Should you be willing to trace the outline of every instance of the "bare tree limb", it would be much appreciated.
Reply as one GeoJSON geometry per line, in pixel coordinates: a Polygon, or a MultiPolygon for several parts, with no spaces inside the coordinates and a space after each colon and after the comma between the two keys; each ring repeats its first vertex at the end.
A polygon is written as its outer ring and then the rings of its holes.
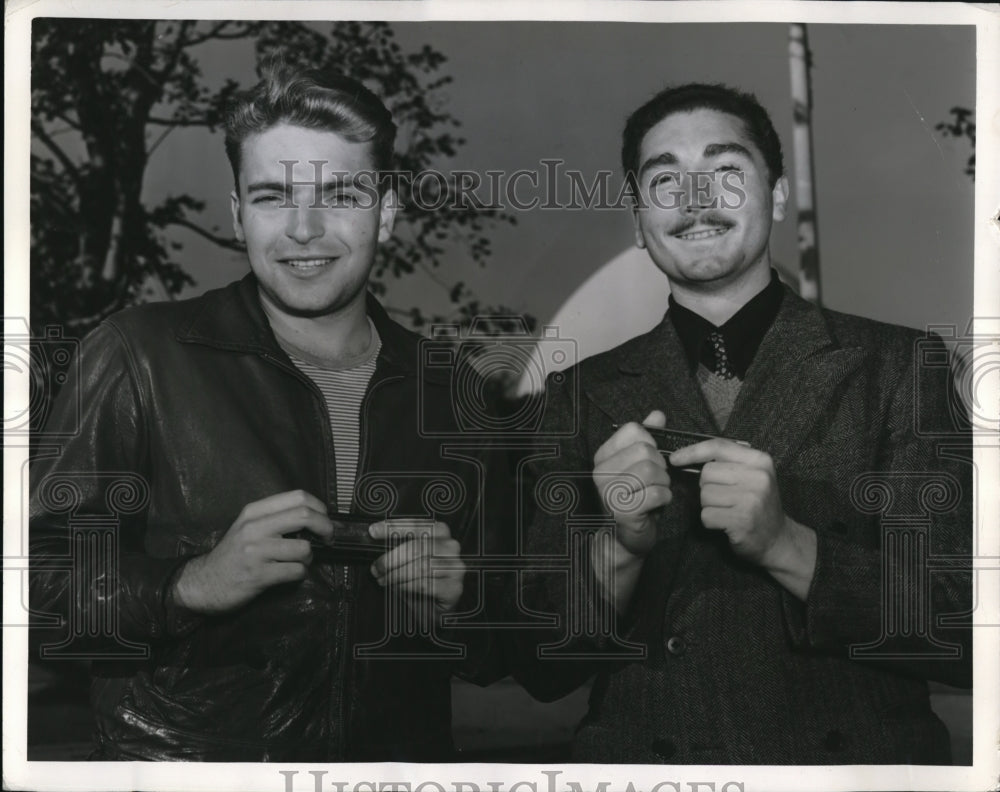
{"type": "Polygon", "coordinates": [[[227,238],[212,233],[192,222],[182,218],[176,218],[165,221],[169,224],[184,227],[190,230],[221,247],[228,249],[242,252],[244,249],[243,245],[234,238],[227,238]]]}
{"type": "Polygon", "coordinates": [[[130,69],[142,76],[148,82],[155,87],[159,87],[156,77],[151,71],[145,68],[134,58],[130,58],[115,52],[106,52],[103,56],[108,58],[118,60],[128,65],[130,69]]]}
{"type": "Polygon", "coordinates": [[[85,327],[96,324],[116,312],[126,307],[125,302],[122,298],[117,298],[96,313],[84,317],[70,318],[62,320],[62,323],[70,327],[85,327]]]}
{"type": "Polygon", "coordinates": [[[192,27],[193,23],[185,21],[180,24],[179,31],[173,47],[170,51],[167,57],[167,62],[161,70],[155,72],[159,85],[163,87],[172,74],[177,65],[183,51],[189,44],[187,37],[187,31],[192,27]]]}
{"type": "Polygon", "coordinates": [[[76,130],[80,130],[80,124],[76,121],[61,113],[59,113],[52,116],[67,124],[71,129],[76,130]]]}
{"type": "Polygon", "coordinates": [[[172,126],[168,126],[163,132],[146,151],[146,158],[148,159],[163,141],[176,127],[172,126]]]}
{"type": "Polygon", "coordinates": [[[125,209],[122,193],[119,188],[117,198],[115,202],[115,209],[112,217],[108,244],[101,272],[101,278],[106,282],[113,282],[118,279],[120,258],[119,253],[124,232],[124,222],[123,217],[125,209]]]}
{"type": "Polygon", "coordinates": [[[60,146],[55,142],[40,123],[32,121],[31,125],[31,129],[33,133],[38,139],[56,158],[73,179],[77,182],[81,180],[79,169],[60,146]]]}
{"type": "Polygon", "coordinates": [[[150,123],[162,126],[175,127],[206,126],[209,124],[207,116],[198,117],[191,119],[174,119],[160,118],[151,116],[146,120],[150,123]]]}
{"type": "Polygon", "coordinates": [[[253,23],[245,23],[243,28],[237,28],[234,32],[228,33],[221,32],[234,23],[234,20],[226,20],[216,25],[203,35],[188,37],[186,46],[195,46],[210,40],[231,40],[243,38],[248,35],[253,31],[254,27],[253,23]]]}

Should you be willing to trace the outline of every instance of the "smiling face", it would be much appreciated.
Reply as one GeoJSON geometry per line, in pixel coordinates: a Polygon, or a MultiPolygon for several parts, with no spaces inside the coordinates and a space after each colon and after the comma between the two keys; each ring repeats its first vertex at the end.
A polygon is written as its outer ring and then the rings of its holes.
{"type": "Polygon", "coordinates": [[[639,148],[638,194],[640,207],[634,211],[636,244],[647,249],[654,262],[667,276],[674,292],[751,294],[768,284],[770,264],[768,242],[772,222],[784,218],[788,190],[786,178],[780,177],[772,189],[763,157],[747,134],[743,122],[735,116],[708,108],[669,114],[646,133],[639,148]]]}
{"type": "Polygon", "coordinates": [[[388,240],[394,219],[394,196],[390,190],[379,199],[372,178],[373,165],[367,144],[350,142],[334,132],[280,124],[247,138],[243,143],[237,191],[231,195],[235,236],[246,245],[250,266],[258,280],[263,301],[270,307],[289,317],[319,317],[332,315],[364,303],[367,281],[373,265],[378,242],[388,240]],[[364,173],[368,179],[349,178],[364,173]],[[315,184],[321,172],[320,189],[315,184]]]}

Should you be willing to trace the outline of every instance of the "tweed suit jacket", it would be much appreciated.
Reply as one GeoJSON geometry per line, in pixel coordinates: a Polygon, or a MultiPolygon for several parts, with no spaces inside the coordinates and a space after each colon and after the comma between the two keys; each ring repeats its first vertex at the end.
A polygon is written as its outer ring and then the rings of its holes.
{"type": "Polygon", "coordinates": [[[557,616],[558,627],[529,627],[509,633],[514,676],[538,698],[555,699],[597,672],[588,713],[575,735],[576,762],[738,764],[949,763],[948,732],[930,708],[926,679],[971,686],[970,577],[961,567],[971,552],[971,454],[968,427],[953,397],[944,346],[936,336],[817,308],[786,289],[782,304],[749,369],[726,427],[716,426],[668,316],[651,332],[583,362],[548,384],[545,433],[557,438],[546,458],[528,467],[524,546],[528,556],[571,554],[572,525],[599,522],[603,513],[593,485],[578,474],[592,470],[594,453],[620,423],[642,420],[653,408],[665,411],[668,428],[742,439],[773,457],[784,511],[818,533],[817,564],[806,602],[794,598],[761,569],[736,557],[722,532],[701,526],[697,474],[673,473],[672,499],[658,517],[658,543],[648,557],[626,613],[618,613],[597,595],[589,562],[562,575],[542,570],[523,573],[512,608],[557,616]],[[544,500],[544,485],[563,473],[575,483],[578,496],[562,513],[544,500]]]}

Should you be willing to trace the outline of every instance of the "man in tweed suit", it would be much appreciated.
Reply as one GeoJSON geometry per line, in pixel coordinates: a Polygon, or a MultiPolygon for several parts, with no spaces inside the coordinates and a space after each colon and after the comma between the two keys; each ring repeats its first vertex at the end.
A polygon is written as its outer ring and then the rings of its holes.
{"type": "Polygon", "coordinates": [[[928,343],[940,360],[945,348],[935,336],[815,307],[781,284],[770,266],[768,243],[772,222],[783,219],[788,194],[780,143],[766,112],[752,96],[720,86],[693,84],[665,90],[631,115],[624,132],[622,164],[636,194],[635,239],[670,281],[670,307],[663,321],[647,334],[585,361],[548,385],[546,434],[562,437],[555,456],[533,465],[525,493],[539,504],[524,530],[528,555],[568,553],[568,517],[545,503],[545,483],[590,470],[573,515],[606,519],[589,544],[584,574],[524,573],[516,602],[536,612],[560,614],[560,628],[512,631],[515,675],[537,698],[554,699],[597,672],[589,713],[575,735],[574,760],[591,762],[684,763],[950,763],[948,731],[930,708],[927,678],[968,687],[971,678],[970,580],[959,568],[971,544],[971,456],[968,431],[951,398],[948,366],[922,367],[916,353],[928,343]],[[661,455],[654,437],[656,427],[716,436],[661,455]],[[928,559],[948,559],[952,566],[929,575],[928,559]]]}

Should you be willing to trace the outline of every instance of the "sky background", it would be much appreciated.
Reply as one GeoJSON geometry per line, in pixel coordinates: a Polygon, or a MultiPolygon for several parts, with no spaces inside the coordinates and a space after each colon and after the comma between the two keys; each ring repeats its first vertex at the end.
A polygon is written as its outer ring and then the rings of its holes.
{"type": "MultiPolygon", "coordinates": [[[[823,303],[831,308],[915,327],[952,323],[964,327],[972,313],[973,261],[973,181],[962,172],[970,150],[967,141],[944,137],[933,128],[957,105],[975,107],[975,30],[967,26],[808,25],[813,61],[813,137],[823,303]]],[[[438,97],[461,122],[466,144],[444,167],[479,170],[541,170],[540,160],[558,157],[587,176],[611,168],[613,193],[618,190],[620,134],[627,115],[666,84],[690,81],[720,81],[755,93],[771,114],[783,143],[788,174],[794,185],[787,25],[540,22],[412,22],[392,25],[404,50],[429,44],[448,57],[441,71],[455,79],[438,97]]],[[[492,234],[493,255],[486,269],[473,266],[459,246],[443,258],[439,275],[446,281],[464,280],[486,303],[505,304],[548,323],[585,281],[634,246],[627,210],[538,210],[517,213],[517,226],[498,225],[492,234]]],[[[157,150],[146,176],[149,197],[188,191],[209,202],[204,218],[228,231],[231,181],[220,134],[179,129],[157,150]]],[[[198,282],[193,294],[238,278],[248,269],[242,254],[221,250],[180,229],[176,237],[185,243],[184,264],[198,282]]],[[[252,48],[244,41],[203,48],[201,64],[211,83],[229,76],[248,83],[254,79],[252,48]]],[[[404,308],[417,302],[428,312],[448,307],[443,290],[419,275],[391,285],[386,302],[404,308]]],[[[631,326],[652,326],[660,317],[667,293],[666,279],[634,279],[640,316],[628,316],[631,326]]],[[[798,258],[793,198],[790,214],[772,233],[772,257],[794,271],[798,258]]],[[[588,305],[577,305],[577,314],[586,316],[588,305]]]]}

